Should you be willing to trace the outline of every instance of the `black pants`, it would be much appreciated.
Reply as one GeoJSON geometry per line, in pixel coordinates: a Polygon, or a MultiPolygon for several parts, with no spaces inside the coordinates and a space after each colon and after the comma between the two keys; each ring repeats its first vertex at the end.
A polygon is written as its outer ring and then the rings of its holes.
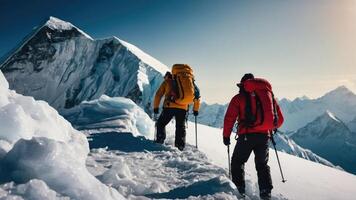
{"type": "Polygon", "coordinates": [[[254,152],[255,156],[255,166],[257,171],[258,179],[258,183],[260,191],[271,191],[273,187],[270,172],[270,168],[267,163],[269,158],[269,149],[268,142],[269,138],[267,134],[255,133],[247,133],[249,134],[242,135],[238,137],[237,141],[232,158],[231,171],[232,169],[232,180],[239,190],[245,192],[245,178],[244,165],[247,161],[252,151],[254,152]]]}
{"type": "Polygon", "coordinates": [[[157,130],[156,141],[159,143],[163,143],[166,137],[166,133],[165,126],[170,122],[173,117],[175,117],[176,122],[175,141],[175,146],[181,149],[182,150],[185,146],[185,140],[186,134],[185,125],[186,113],[187,111],[183,109],[173,108],[164,108],[162,112],[157,121],[157,130]]]}

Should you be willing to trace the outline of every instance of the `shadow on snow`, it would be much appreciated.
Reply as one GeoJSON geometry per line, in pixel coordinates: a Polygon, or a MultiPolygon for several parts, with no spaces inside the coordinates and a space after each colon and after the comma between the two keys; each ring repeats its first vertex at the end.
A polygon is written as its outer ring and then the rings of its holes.
{"type": "Polygon", "coordinates": [[[135,137],[131,134],[133,133],[113,132],[109,132],[105,133],[92,134],[88,138],[90,149],[100,148],[104,148],[106,147],[110,150],[117,150],[125,152],[133,152],[154,151],[167,151],[170,149],[160,144],[157,144],[150,140],[148,140],[144,137],[141,136],[135,137]]]}
{"type": "Polygon", "coordinates": [[[229,193],[234,191],[233,187],[230,182],[224,180],[220,180],[222,179],[218,177],[204,181],[197,182],[188,186],[176,188],[168,192],[162,193],[156,193],[144,195],[149,198],[159,198],[174,199],[176,198],[183,199],[187,198],[191,196],[200,196],[211,195],[222,192],[229,193]]]}

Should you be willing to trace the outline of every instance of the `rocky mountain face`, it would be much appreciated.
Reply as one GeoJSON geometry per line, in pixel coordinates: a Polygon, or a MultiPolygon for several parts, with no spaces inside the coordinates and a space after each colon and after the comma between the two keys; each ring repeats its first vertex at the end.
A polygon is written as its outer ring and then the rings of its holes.
{"type": "Polygon", "coordinates": [[[329,111],[327,111],[322,115],[317,118],[312,122],[308,124],[304,127],[300,129],[295,133],[291,137],[297,144],[303,147],[311,150],[318,155],[326,159],[335,165],[339,165],[344,169],[355,174],[356,172],[356,133],[352,132],[345,124],[342,120],[329,111]]]}
{"type": "Polygon", "coordinates": [[[46,101],[60,112],[65,109],[70,108],[84,101],[97,99],[102,95],[128,97],[147,111],[150,112],[150,108],[153,96],[155,91],[163,79],[163,74],[169,69],[164,65],[136,47],[115,37],[99,40],[95,40],[72,24],[50,16],[48,21],[34,30],[28,37],[24,39],[23,43],[6,57],[0,66],[1,70],[7,78],[11,88],[22,94],[32,96],[37,99],[46,101]]]}

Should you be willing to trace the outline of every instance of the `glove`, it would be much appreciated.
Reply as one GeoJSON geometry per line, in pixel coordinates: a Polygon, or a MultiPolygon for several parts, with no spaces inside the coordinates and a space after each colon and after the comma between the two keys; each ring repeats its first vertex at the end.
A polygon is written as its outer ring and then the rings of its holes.
{"type": "Polygon", "coordinates": [[[230,137],[223,137],[223,141],[226,146],[230,145],[230,137]]]}
{"type": "Polygon", "coordinates": [[[197,111],[193,111],[193,114],[194,116],[198,116],[199,112],[197,111]]]}
{"type": "Polygon", "coordinates": [[[153,112],[154,110],[154,114],[158,114],[159,112],[159,108],[154,108],[153,112]]]}

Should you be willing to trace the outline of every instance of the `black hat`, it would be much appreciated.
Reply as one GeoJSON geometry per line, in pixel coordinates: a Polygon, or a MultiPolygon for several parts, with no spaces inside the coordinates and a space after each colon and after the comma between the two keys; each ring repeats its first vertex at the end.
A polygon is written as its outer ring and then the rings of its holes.
{"type": "Polygon", "coordinates": [[[254,75],[251,73],[247,73],[241,78],[240,83],[237,83],[237,86],[240,87],[244,81],[245,82],[246,80],[253,79],[254,79],[254,75]]]}
{"type": "Polygon", "coordinates": [[[165,78],[172,79],[172,74],[170,72],[166,72],[165,76],[163,77],[165,78]]]}

